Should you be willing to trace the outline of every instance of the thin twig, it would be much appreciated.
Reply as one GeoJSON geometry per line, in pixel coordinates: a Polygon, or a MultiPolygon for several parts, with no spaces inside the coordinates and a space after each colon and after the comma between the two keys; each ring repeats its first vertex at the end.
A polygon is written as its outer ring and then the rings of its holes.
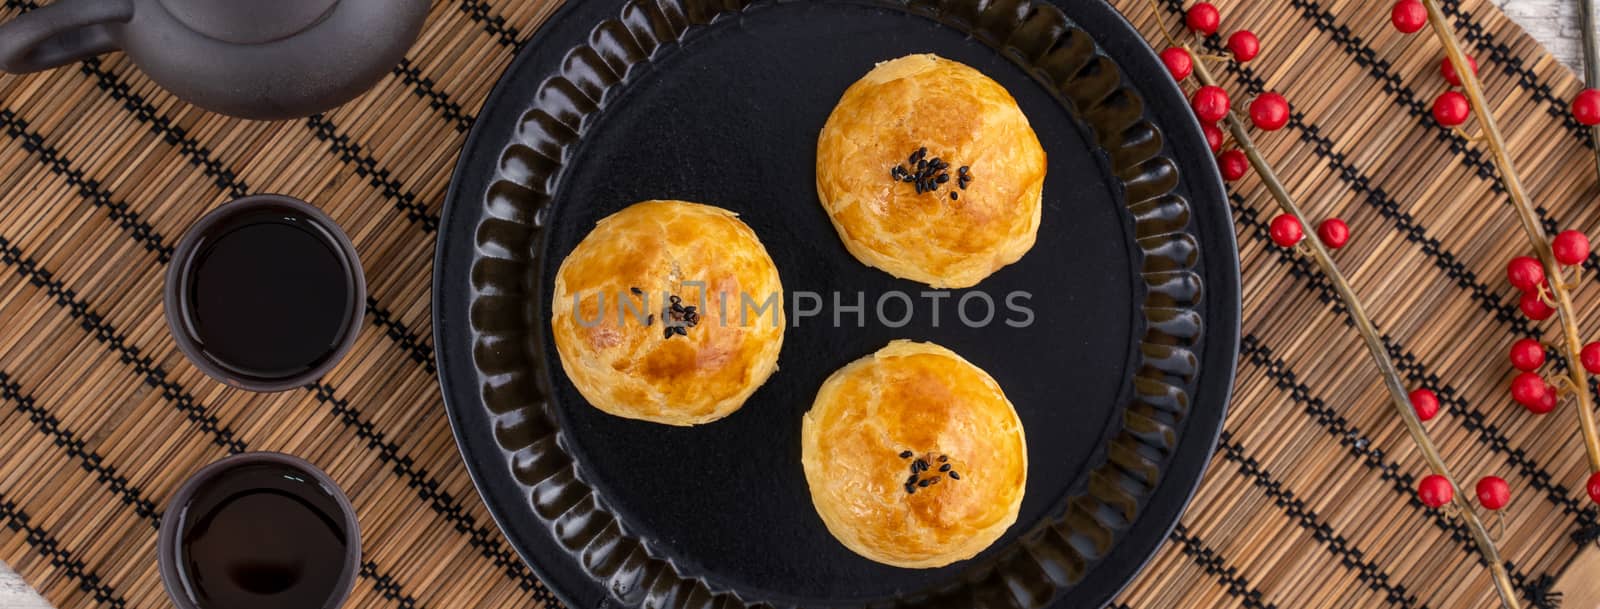
{"type": "MultiPolygon", "coordinates": [[[[1521,182],[1492,110],[1488,104],[1477,76],[1472,70],[1458,68],[1457,73],[1481,128],[1484,143],[1490,150],[1502,182],[1529,242],[1543,265],[1565,339],[1562,347],[1572,385],[1580,390],[1572,392],[1578,403],[1576,408],[1591,473],[1600,472],[1600,435],[1597,430],[1585,369],[1580,364],[1580,353],[1583,343],[1579,333],[1569,290],[1561,267],[1554,257],[1550,241],[1545,235],[1534,207],[1521,182]]],[[[1465,66],[1469,64],[1451,27],[1436,0],[1423,0],[1432,28],[1453,66],[1465,66]]]]}
{"type": "MultiPolygon", "coordinates": [[[[1597,38],[1596,27],[1596,0],[1576,0],[1579,13],[1579,23],[1582,33],[1581,38],[1585,81],[1588,88],[1600,88],[1600,42],[1597,38]]],[[[1600,125],[1588,127],[1589,137],[1596,161],[1597,171],[1600,171],[1600,125]]]]}
{"type": "MultiPolygon", "coordinates": [[[[1302,241],[1306,251],[1333,285],[1364,342],[1388,390],[1393,405],[1433,472],[1446,478],[1455,491],[1452,500],[1455,510],[1465,522],[1490,570],[1503,605],[1508,609],[1520,609],[1513,585],[1493,539],[1474,509],[1463,486],[1457,483],[1411,405],[1406,386],[1387,350],[1378,330],[1323,243],[1313,234],[1302,241]]],[[[1237,112],[1231,110],[1224,120],[1238,147],[1243,151],[1283,212],[1297,218],[1305,228],[1310,226],[1297,204],[1280,181],[1272,167],[1255,146],[1243,120],[1237,112]]],[[[1194,73],[1204,85],[1218,85],[1204,62],[1196,61],[1194,73]]]]}

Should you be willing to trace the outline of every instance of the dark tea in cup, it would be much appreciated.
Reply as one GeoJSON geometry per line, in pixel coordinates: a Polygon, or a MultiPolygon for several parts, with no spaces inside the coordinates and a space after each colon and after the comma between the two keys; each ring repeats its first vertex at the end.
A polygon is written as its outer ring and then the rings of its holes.
{"type": "Polygon", "coordinates": [[[206,373],[233,386],[259,391],[280,391],[309,383],[334,366],[354,342],[364,310],[365,283],[358,257],[345,234],[321,211],[296,199],[275,195],[256,195],[222,205],[195,224],[181,241],[168,274],[165,298],[169,326],[180,348],[206,373]]]}

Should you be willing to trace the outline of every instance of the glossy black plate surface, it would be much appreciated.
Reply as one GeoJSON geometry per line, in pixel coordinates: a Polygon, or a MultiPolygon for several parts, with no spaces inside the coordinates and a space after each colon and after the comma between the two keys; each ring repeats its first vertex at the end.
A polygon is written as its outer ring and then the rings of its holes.
{"type": "MultiPolygon", "coordinates": [[[[1238,273],[1232,228],[1215,168],[1180,93],[1136,32],[1100,2],[1002,2],[585,0],[567,5],[530,42],[491,95],[462,156],[447,204],[435,275],[435,322],[441,381],[457,438],[480,491],[511,543],[572,607],[915,606],[962,607],[1098,607],[1129,581],[1174,524],[1210,455],[1231,387],[1238,332],[1238,273]],[[825,314],[791,321],[777,373],[738,413],[707,426],[674,428],[610,417],[588,406],[563,375],[546,331],[552,277],[560,262],[599,219],[641,199],[695,200],[734,209],[763,239],[788,290],[821,293],[825,314]],[[951,291],[935,323],[923,286],[863,266],[846,252],[816,199],[813,183],[816,134],[843,90],[875,63],[914,52],[931,52],[972,65],[1007,86],[1029,117],[1051,161],[1038,244],[1025,258],[977,286],[998,304],[993,323],[970,328],[955,310],[969,290],[951,291]],[[1017,407],[1029,434],[1030,479],[1020,519],[1001,541],[973,560],[934,570],[898,570],[859,558],[832,539],[811,507],[799,461],[799,419],[827,374],[897,338],[937,341],[991,372],[1017,407]],[[895,289],[918,299],[912,323],[893,329],[872,319],[878,296],[895,289]],[[1033,323],[1014,329],[1005,297],[1025,291],[1033,323]],[[864,297],[868,320],[831,319],[834,293],[849,305],[864,297]]],[[[968,318],[982,317],[981,300],[973,300],[968,318]]]]}

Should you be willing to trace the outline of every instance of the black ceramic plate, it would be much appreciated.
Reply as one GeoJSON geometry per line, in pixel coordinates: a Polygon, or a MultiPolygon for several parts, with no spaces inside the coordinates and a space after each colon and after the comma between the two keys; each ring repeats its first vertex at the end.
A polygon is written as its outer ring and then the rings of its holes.
{"type": "Polygon", "coordinates": [[[1128,582],[1168,533],[1198,481],[1219,430],[1232,382],[1239,320],[1238,270],[1232,228],[1217,171],[1180,92],[1134,30],[1099,0],[1052,3],[997,0],[818,0],[814,1],[586,0],[570,2],[528,43],[491,95],[461,157],[447,205],[435,273],[434,312],[441,381],[458,443],[481,494],[510,542],[571,607],[1100,607],[1128,582]],[[1034,250],[977,286],[994,297],[1026,290],[1035,317],[1030,328],[966,326],[953,306],[967,291],[954,291],[936,320],[924,304],[907,327],[810,317],[787,331],[778,371],[736,414],[710,425],[676,428],[610,417],[587,405],[563,374],[546,330],[553,271],[597,220],[638,200],[666,197],[732,208],[762,237],[788,290],[843,294],[845,305],[898,289],[916,296],[925,288],[864,266],[847,253],[815,198],[814,153],[818,130],[845,88],[879,61],[926,51],[971,64],[1008,87],[1029,117],[1050,157],[1043,220],[1034,250]],[[1019,522],[977,558],[932,571],[891,568],[856,556],[830,537],[811,505],[799,460],[799,421],[827,374],[899,337],[941,343],[993,374],[1016,405],[1027,430],[1031,471],[1019,522]]]}

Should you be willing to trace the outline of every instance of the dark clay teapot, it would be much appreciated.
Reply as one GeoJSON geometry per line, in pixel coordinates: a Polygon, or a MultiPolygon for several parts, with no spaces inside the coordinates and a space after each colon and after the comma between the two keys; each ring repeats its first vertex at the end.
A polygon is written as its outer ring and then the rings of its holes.
{"type": "Polygon", "coordinates": [[[121,48],[157,83],[193,104],[224,114],[255,119],[281,119],[307,116],[338,105],[362,93],[396,65],[416,39],[429,8],[428,0],[59,0],[0,25],[0,70],[16,73],[39,71],[121,48]]]}

